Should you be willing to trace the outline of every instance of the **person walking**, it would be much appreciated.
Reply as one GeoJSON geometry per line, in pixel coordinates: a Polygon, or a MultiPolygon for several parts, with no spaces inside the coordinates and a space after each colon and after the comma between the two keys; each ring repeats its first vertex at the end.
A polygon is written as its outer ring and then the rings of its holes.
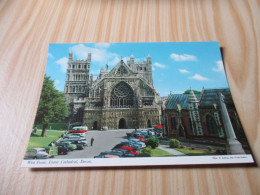
{"type": "Polygon", "coordinates": [[[91,141],[91,146],[93,146],[94,138],[92,136],[91,141]]]}

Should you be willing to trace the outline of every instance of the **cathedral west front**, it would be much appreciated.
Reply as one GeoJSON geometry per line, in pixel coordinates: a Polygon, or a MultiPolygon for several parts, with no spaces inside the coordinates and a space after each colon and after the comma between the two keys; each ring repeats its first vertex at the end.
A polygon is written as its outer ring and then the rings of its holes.
{"type": "Polygon", "coordinates": [[[149,56],[143,61],[135,61],[133,54],[125,63],[121,58],[116,65],[110,72],[108,63],[105,68],[101,68],[99,74],[95,80],[93,78],[89,73],[91,69],[91,55],[89,52],[87,60],[77,60],[73,58],[73,54],[70,52],[68,62],[66,79],[65,83],[64,92],[66,100],[69,105],[71,113],[73,114],[74,122],[76,121],[81,123],[81,125],[87,126],[91,130],[99,130],[122,129],[147,128],[152,127],[161,123],[161,108],[162,102],[159,95],[153,85],[152,62],[151,56],[149,56]]]}

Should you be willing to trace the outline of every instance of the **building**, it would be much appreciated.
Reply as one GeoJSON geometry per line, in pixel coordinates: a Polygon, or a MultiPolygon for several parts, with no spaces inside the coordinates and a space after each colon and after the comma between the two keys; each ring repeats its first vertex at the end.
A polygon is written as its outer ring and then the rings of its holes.
{"type": "Polygon", "coordinates": [[[226,118],[231,124],[237,138],[241,140],[241,139],[245,138],[244,132],[232,99],[232,97],[229,89],[203,89],[200,94],[195,94],[191,89],[190,94],[171,94],[168,99],[166,104],[165,113],[165,121],[166,133],[169,137],[178,138],[182,137],[184,138],[202,140],[211,140],[221,142],[225,142],[227,137],[227,130],[224,119],[226,118]],[[223,107],[220,106],[220,95],[224,98],[223,104],[227,110],[223,110],[223,107]]]}
{"type": "Polygon", "coordinates": [[[70,110],[73,114],[76,121],[89,127],[89,129],[121,129],[125,128],[129,129],[134,128],[145,128],[160,124],[161,120],[161,106],[162,102],[159,95],[153,85],[152,64],[152,59],[150,55],[142,62],[135,61],[133,54],[126,63],[121,59],[115,67],[110,72],[108,69],[109,67],[107,63],[105,69],[101,68],[100,72],[97,79],[93,80],[93,76],[88,74],[91,68],[91,54],[88,54],[87,60],[73,60],[73,53],[70,53],[68,63],[67,74],[64,91],[66,100],[70,106],[70,110]]]}

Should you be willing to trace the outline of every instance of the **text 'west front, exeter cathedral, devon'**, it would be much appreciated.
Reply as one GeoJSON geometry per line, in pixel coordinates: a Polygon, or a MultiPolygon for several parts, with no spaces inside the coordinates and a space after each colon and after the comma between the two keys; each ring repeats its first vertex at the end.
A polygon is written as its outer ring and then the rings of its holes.
{"type": "Polygon", "coordinates": [[[151,56],[149,56],[143,61],[135,61],[133,54],[127,62],[125,62],[121,59],[111,71],[108,70],[108,65],[107,63],[105,69],[101,68],[99,74],[95,80],[93,79],[93,75],[90,75],[91,63],[91,53],[88,54],[88,58],[85,60],[75,60],[72,53],[69,53],[67,72],[64,91],[65,97],[70,107],[70,111],[74,116],[74,122],[78,122],[89,127],[89,129],[105,130],[114,129],[124,129],[145,128],[160,124],[161,122],[161,110],[162,102],[159,95],[153,85],[152,62],[151,56]]]}

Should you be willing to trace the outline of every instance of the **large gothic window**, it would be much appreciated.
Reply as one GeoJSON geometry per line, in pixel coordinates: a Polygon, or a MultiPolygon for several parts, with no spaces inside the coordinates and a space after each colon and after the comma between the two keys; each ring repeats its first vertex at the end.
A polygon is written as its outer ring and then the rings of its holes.
{"type": "Polygon", "coordinates": [[[217,125],[215,120],[211,115],[207,115],[206,118],[207,125],[209,134],[212,136],[218,136],[218,134],[217,125]]]}
{"type": "Polygon", "coordinates": [[[113,107],[132,107],[133,105],[133,100],[134,96],[133,91],[130,87],[129,85],[128,85],[124,82],[119,82],[114,88],[111,93],[110,102],[110,106],[113,107]]]}

